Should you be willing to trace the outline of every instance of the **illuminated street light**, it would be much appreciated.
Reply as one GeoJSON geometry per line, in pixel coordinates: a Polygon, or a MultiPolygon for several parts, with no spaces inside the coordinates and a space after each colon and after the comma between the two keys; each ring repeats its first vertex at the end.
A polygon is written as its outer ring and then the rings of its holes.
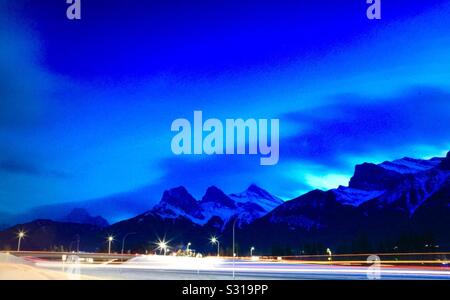
{"type": "Polygon", "coordinates": [[[253,252],[255,249],[256,248],[252,246],[250,249],[250,256],[253,257],[253,252]]]}
{"type": "Polygon", "coordinates": [[[186,251],[189,256],[190,250],[191,242],[190,244],[190,241],[187,245],[186,251]]]}
{"type": "Polygon", "coordinates": [[[107,240],[108,242],[108,254],[111,254],[111,245],[114,240],[114,237],[112,236],[108,236],[107,240]]]}
{"type": "Polygon", "coordinates": [[[164,251],[164,256],[166,256],[166,251],[167,253],[168,246],[167,241],[166,243],[163,239],[162,241],[158,241],[157,246],[158,244],[158,248],[160,251],[164,251]]]}
{"type": "Polygon", "coordinates": [[[17,235],[18,241],[18,245],[17,250],[19,253],[21,245],[21,241],[25,236],[25,232],[21,230],[21,232],[20,230],[17,235]]]}
{"type": "Polygon", "coordinates": [[[213,244],[217,244],[217,255],[219,258],[220,254],[220,243],[218,239],[214,236],[212,238],[211,236],[210,242],[213,244]]]}
{"type": "Polygon", "coordinates": [[[327,247],[326,251],[329,257],[328,258],[329,261],[331,261],[332,257],[332,252],[329,247],[328,249],[327,247]]]}

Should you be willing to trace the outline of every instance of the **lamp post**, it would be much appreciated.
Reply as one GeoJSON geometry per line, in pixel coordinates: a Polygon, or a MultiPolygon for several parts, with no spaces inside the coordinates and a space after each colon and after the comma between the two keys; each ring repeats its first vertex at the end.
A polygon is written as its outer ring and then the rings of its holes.
{"type": "Polygon", "coordinates": [[[126,238],[130,235],[137,234],[134,232],[129,233],[125,234],[125,235],[122,240],[122,245],[121,252],[122,256],[124,254],[124,250],[125,242],[126,238]]]}
{"type": "Polygon", "coordinates": [[[253,257],[253,252],[255,249],[256,248],[252,246],[250,249],[250,257],[253,257]]]}
{"type": "Polygon", "coordinates": [[[238,219],[237,216],[233,222],[232,233],[233,237],[232,238],[233,244],[232,248],[233,254],[232,252],[233,258],[233,279],[235,279],[235,258],[236,254],[235,249],[235,226],[238,219]]]}
{"type": "Polygon", "coordinates": [[[17,235],[18,241],[17,252],[20,252],[21,242],[21,241],[25,236],[25,232],[23,231],[19,231],[17,235]]]}
{"type": "Polygon", "coordinates": [[[186,251],[189,256],[190,253],[190,248],[191,244],[190,241],[187,245],[186,251]]]}
{"type": "Polygon", "coordinates": [[[78,234],[74,237],[76,237],[76,244],[77,242],[76,252],[79,253],[80,238],[80,235],[78,234]]]}
{"type": "Polygon", "coordinates": [[[108,236],[107,241],[108,239],[108,254],[111,254],[111,245],[114,240],[114,237],[112,236],[108,236]]]}
{"type": "Polygon", "coordinates": [[[210,240],[212,244],[217,244],[217,257],[221,256],[220,255],[220,244],[219,240],[215,237],[213,236],[210,240]]]}

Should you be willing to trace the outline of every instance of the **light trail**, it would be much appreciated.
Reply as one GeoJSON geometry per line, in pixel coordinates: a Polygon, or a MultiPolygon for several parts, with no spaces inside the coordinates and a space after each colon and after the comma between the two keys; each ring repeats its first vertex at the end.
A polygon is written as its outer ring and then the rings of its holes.
{"type": "MultiPolygon", "coordinates": [[[[116,270],[124,271],[127,270],[131,272],[134,270],[149,271],[171,271],[209,272],[222,275],[230,275],[233,269],[231,262],[221,259],[206,259],[171,257],[162,257],[153,256],[149,257],[139,257],[137,261],[132,261],[121,264],[109,264],[105,265],[89,264],[83,264],[79,265],[81,270],[101,271],[116,270]]],[[[299,277],[306,274],[333,276],[350,276],[354,275],[365,276],[372,271],[367,267],[357,266],[346,266],[324,265],[314,266],[310,264],[300,264],[268,262],[252,262],[238,261],[236,264],[235,272],[242,274],[260,275],[269,276],[274,275],[282,277],[287,274],[295,275],[299,277]]],[[[407,277],[416,278],[416,277],[432,279],[450,279],[450,270],[442,270],[442,268],[393,267],[387,266],[381,266],[377,271],[380,276],[394,276],[400,279],[407,277]]],[[[59,262],[39,262],[35,264],[40,267],[51,268],[62,268],[63,264],[59,262]]]]}
{"type": "MultiPolygon", "coordinates": [[[[157,255],[123,255],[96,253],[69,253],[37,251],[30,251],[11,254],[19,256],[35,266],[41,268],[63,271],[68,268],[74,267],[79,268],[82,273],[101,278],[108,278],[112,276],[119,279],[135,278],[140,279],[152,278],[162,276],[177,278],[184,276],[198,276],[202,273],[205,279],[212,277],[228,278],[233,270],[232,258],[214,256],[201,258],[157,255]],[[63,255],[75,255],[81,258],[78,264],[65,263],[61,261],[63,255]]],[[[315,260],[276,259],[241,257],[236,260],[234,271],[242,278],[309,279],[366,279],[371,270],[369,267],[375,265],[364,260],[333,260],[317,260],[317,255],[315,260]]],[[[429,259],[387,260],[378,262],[376,271],[382,278],[393,279],[445,279],[450,280],[450,273],[449,260],[430,259],[435,253],[419,254],[429,259]]]]}
{"type": "MultiPolygon", "coordinates": [[[[403,253],[369,253],[347,254],[333,254],[332,257],[348,257],[369,256],[373,255],[382,256],[421,256],[442,255],[450,255],[450,252],[428,252],[424,253],[416,252],[407,253],[401,252],[403,253]]],[[[325,254],[319,254],[317,255],[300,255],[282,256],[280,257],[287,258],[296,258],[321,257],[326,258],[330,256],[331,255],[325,254]]],[[[260,256],[263,257],[272,258],[276,258],[276,256],[260,256]]]]}

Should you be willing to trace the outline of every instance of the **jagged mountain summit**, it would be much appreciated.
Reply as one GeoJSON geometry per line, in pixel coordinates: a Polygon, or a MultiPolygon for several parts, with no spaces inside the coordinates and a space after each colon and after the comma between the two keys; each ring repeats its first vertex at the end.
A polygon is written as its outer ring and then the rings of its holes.
{"type": "Polygon", "coordinates": [[[109,226],[109,223],[103,217],[99,216],[91,216],[88,212],[88,211],[82,208],[75,208],[67,215],[60,220],[57,221],[59,221],[69,223],[88,224],[97,226],[101,228],[103,228],[109,226]]]}
{"type": "Polygon", "coordinates": [[[354,175],[351,179],[348,187],[339,186],[339,188],[332,190],[335,195],[337,201],[345,205],[362,206],[375,206],[379,208],[396,207],[412,215],[419,206],[428,198],[439,189],[449,176],[449,172],[445,169],[445,165],[449,158],[434,158],[427,160],[415,159],[406,157],[392,162],[387,161],[380,164],[364,163],[355,167],[354,175]]]}
{"type": "Polygon", "coordinates": [[[258,205],[267,211],[270,211],[284,202],[284,201],[277,197],[272,195],[265,190],[254,184],[251,184],[244,192],[237,194],[232,194],[228,196],[238,203],[245,203],[250,202],[258,205]]]}
{"type": "Polygon", "coordinates": [[[151,212],[167,218],[176,218],[182,216],[195,221],[194,223],[198,223],[205,219],[205,217],[202,213],[202,209],[200,205],[196,199],[183,187],[179,187],[164,191],[163,195],[159,204],[156,205],[151,211],[151,212]]]}
{"type": "Polygon", "coordinates": [[[209,187],[201,200],[197,200],[183,187],[179,187],[165,191],[161,200],[149,213],[158,215],[163,218],[172,219],[182,217],[189,219],[195,224],[204,225],[209,222],[213,222],[218,226],[224,227],[229,221],[235,217],[239,217],[239,224],[247,224],[260,217],[266,214],[279,205],[283,203],[283,201],[257,186],[253,184],[243,193],[227,195],[217,187],[213,186],[209,187]]]}

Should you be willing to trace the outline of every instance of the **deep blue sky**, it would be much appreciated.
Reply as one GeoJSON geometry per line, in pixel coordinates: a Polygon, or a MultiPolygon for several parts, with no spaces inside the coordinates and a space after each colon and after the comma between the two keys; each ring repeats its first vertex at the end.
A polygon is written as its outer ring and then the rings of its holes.
{"type": "Polygon", "coordinates": [[[444,154],[450,146],[450,1],[383,0],[382,21],[367,21],[365,0],[315,1],[168,1],[82,0],[82,21],[68,21],[65,16],[66,3],[62,0],[47,1],[1,0],[0,6],[0,211],[19,212],[37,205],[90,199],[146,187],[149,191],[148,208],[158,201],[164,189],[184,184],[197,198],[212,184],[228,192],[237,192],[254,182],[287,200],[313,188],[328,188],[347,183],[355,164],[365,161],[379,162],[404,156],[427,157],[444,154]],[[175,157],[170,150],[172,120],[181,117],[191,118],[195,109],[203,110],[205,118],[281,118],[280,163],[275,166],[260,166],[258,156],[175,157]]]}

